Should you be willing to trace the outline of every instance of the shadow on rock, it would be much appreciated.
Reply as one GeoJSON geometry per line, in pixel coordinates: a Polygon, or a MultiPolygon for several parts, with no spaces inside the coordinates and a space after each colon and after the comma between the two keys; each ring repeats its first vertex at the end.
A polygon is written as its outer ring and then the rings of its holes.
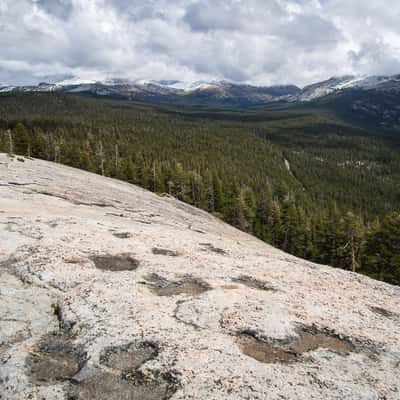
{"type": "Polygon", "coordinates": [[[370,306],[369,309],[374,313],[389,319],[400,319],[400,314],[395,313],[384,308],[376,306],[370,306]]]}
{"type": "Polygon", "coordinates": [[[176,257],[180,255],[180,253],[175,251],[170,250],[161,248],[153,248],[152,251],[153,254],[158,255],[163,255],[167,256],[176,257]]]}
{"type": "Polygon", "coordinates": [[[132,238],[133,235],[129,232],[113,232],[112,235],[120,239],[125,239],[132,238]]]}
{"type": "Polygon", "coordinates": [[[202,250],[204,251],[209,250],[209,251],[222,255],[226,255],[227,253],[226,251],[220,248],[214,246],[210,243],[200,243],[201,247],[202,246],[206,248],[202,250]]]}
{"type": "Polygon", "coordinates": [[[270,285],[266,282],[253,278],[249,276],[242,275],[237,278],[233,278],[232,281],[246,286],[250,288],[267,291],[271,291],[275,292],[279,290],[270,285]]]}

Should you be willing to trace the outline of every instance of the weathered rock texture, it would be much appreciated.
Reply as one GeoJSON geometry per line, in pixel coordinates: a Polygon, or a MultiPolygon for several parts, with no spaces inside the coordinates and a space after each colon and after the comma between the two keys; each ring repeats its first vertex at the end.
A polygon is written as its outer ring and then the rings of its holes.
{"type": "Polygon", "coordinates": [[[26,159],[22,162],[0,154],[0,399],[88,400],[93,399],[175,399],[396,399],[400,399],[400,289],[359,275],[318,265],[290,256],[230,227],[209,215],[169,197],[162,198],[131,185],[48,162],[26,159]]]}

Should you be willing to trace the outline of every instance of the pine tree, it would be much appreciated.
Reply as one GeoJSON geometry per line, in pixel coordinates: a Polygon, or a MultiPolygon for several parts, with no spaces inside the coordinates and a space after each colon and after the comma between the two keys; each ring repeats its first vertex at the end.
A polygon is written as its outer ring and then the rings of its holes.
{"type": "Polygon", "coordinates": [[[224,206],[224,200],[222,186],[220,178],[218,177],[216,173],[214,173],[212,178],[213,198],[214,211],[219,212],[221,212],[224,206]]]}
{"type": "Polygon", "coordinates": [[[347,248],[346,266],[354,272],[355,272],[359,265],[358,260],[362,244],[362,231],[360,219],[355,216],[355,214],[349,211],[346,214],[344,218],[344,225],[345,237],[346,243],[344,247],[345,249],[347,248]]]}
{"type": "Polygon", "coordinates": [[[7,129],[6,133],[7,139],[7,144],[8,154],[12,155],[14,152],[14,143],[12,135],[11,130],[7,129]]]}
{"type": "Polygon", "coordinates": [[[393,213],[386,216],[380,224],[376,226],[368,233],[362,259],[362,272],[366,273],[376,279],[383,280],[393,284],[400,285],[400,213],[393,213]]]}
{"type": "Polygon", "coordinates": [[[135,183],[136,179],[135,174],[135,166],[131,158],[129,156],[125,162],[124,169],[124,179],[129,182],[131,183],[135,183]]]}
{"type": "Polygon", "coordinates": [[[18,123],[14,129],[13,133],[14,145],[14,150],[16,154],[30,156],[31,146],[31,140],[28,131],[24,125],[22,123],[18,123]]]}
{"type": "Polygon", "coordinates": [[[256,201],[255,222],[254,232],[256,236],[268,242],[272,242],[273,221],[273,204],[271,194],[268,190],[261,192],[256,201]]]}
{"type": "Polygon", "coordinates": [[[256,205],[254,194],[251,188],[247,186],[243,186],[240,190],[239,197],[239,204],[241,211],[241,220],[240,225],[241,229],[249,233],[253,233],[255,215],[256,205]]]}
{"type": "Polygon", "coordinates": [[[237,182],[233,181],[230,186],[227,192],[225,204],[223,214],[225,221],[234,226],[240,229],[243,222],[243,214],[242,205],[239,199],[239,188],[237,182]]]}

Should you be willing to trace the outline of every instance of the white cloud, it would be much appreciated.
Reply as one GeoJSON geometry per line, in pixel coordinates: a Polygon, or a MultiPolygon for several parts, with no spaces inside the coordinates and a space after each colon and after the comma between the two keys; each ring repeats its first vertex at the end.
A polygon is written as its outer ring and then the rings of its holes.
{"type": "Polygon", "coordinates": [[[175,79],[227,79],[262,84],[291,83],[301,85],[332,76],[351,73],[383,74],[400,73],[400,4],[394,3],[387,7],[377,0],[151,0],[143,1],[115,0],[0,0],[0,82],[11,83],[37,82],[46,76],[66,74],[97,78],[116,76],[132,78],[175,79]]]}

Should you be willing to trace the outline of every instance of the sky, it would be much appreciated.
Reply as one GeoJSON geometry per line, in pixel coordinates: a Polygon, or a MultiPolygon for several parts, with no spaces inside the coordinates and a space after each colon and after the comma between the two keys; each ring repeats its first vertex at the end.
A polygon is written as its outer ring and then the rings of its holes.
{"type": "Polygon", "coordinates": [[[400,73],[400,1],[388,0],[0,0],[0,84],[31,84],[43,81],[52,82],[76,76],[85,79],[99,80],[107,78],[146,79],[165,79],[191,81],[220,79],[260,85],[291,84],[301,86],[336,76],[351,74],[380,75],[400,73]]]}

